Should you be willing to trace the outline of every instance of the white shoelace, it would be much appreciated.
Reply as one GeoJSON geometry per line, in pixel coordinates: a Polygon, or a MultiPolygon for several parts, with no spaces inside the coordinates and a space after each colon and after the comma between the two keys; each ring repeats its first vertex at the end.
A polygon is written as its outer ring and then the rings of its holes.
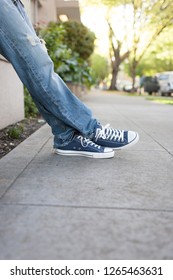
{"type": "Polygon", "coordinates": [[[101,148],[101,146],[96,144],[92,141],[91,140],[80,135],[77,137],[81,142],[81,146],[85,148],[85,147],[89,147],[87,146],[89,145],[93,146],[99,149],[101,148]]]}
{"type": "Polygon", "coordinates": [[[122,142],[124,141],[124,130],[112,129],[108,123],[106,126],[102,126],[102,128],[97,129],[96,136],[96,141],[100,138],[106,140],[108,140],[122,142]]]}

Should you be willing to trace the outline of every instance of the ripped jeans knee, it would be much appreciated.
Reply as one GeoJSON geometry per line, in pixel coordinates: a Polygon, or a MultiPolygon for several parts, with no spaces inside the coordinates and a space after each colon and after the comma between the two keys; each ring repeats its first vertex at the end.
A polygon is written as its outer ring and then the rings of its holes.
{"type": "Polygon", "coordinates": [[[27,39],[32,46],[35,46],[39,44],[42,46],[43,50],[47,52],[46,43],[43,39],[37,37],[30,34],[28,34],[27,37],[27,39]]]}

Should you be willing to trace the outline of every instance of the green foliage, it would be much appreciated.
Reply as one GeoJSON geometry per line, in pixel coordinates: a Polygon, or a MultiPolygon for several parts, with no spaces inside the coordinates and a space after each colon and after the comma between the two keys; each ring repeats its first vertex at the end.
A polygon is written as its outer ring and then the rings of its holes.
{"type": "Polygon", "coordinates": [[[92,83],[92,78],[90,72],[91,71],[89,66],[88,63],[81,58],[78,53],[73,53],[69,48],[67,53],[66,51],[65,51],[61,48],[56,51],[54,55],[55,55],[55,64],[56,66],[55,70],[61,77],[65,82],[70,82],[82,84],[86,85],[88,88],[92,83]]]}
{"type": "MultiPolygon", "coordinates": [[[[137,66],[136,71],[136,75],[139,76],[153,76],[157,73],[163,72],[166,71],[172,71],[173,69],[173,55],[172,44],[173,28],[171,31],[171,29],[161,34],[161,35],[153,44],[147,51],[137,66]]],[[[131,76],[131,71],[129,66],[131,63],[126,62],[124,65],[124,69],[126,73],[130,76],[131,76]]]]}
{"type": "Polygon", "coordinates": [[[9,128],[7,132],[9,138],[15,139],[19,139],[20,138],[22,134],[24,129],[22,125],[16,125],[14,126],[9,128]]]}
{"type": "Polygon", "coordinates": [[[93,52],[94,50],[94,48],[95,34],[92,32],[85,26],[81,23],[74,21],[68,21],[60,24],[65,28],[65,32],[63,40],[64,44],[68,46],[72,51],[78,53],[81,58],[85,60],[89,58],[93,52]]]}
{"type": "Polygon", "coordinates": [[[95,82],[95,84],[99,84],[100,82],[104,81],[104,79],[108,77],[109,73],[109,69],[108,60],[104,57],[98,54],[93,54],[91,57],[90,61],[92,70],[92,76],[95,82]]]}
{"type": "Polygon", "coordinates": [[[83,24],[72,22],[67,23],[69,24],[61,23],[62,24],[56,23],[51,23],[44,29],[39,32],[40,36],[45,40],[47,49],[50,56],[54,63],[55,72],[59,74],[62,79],[66,82],[80,83],[88,87],[90,87],[93,82],[91,75],[91,70],[88,63],[84,57],[88,57],[92,53],[93,49],[94,43],[91,44],[91,40],[87,40],[87,33],[88,35],[88,39],[92,37],[89,30],[82,25],[83,24]],[[83,29],[84,35],[81,34],[83,29]],[[86,51],[87,47],[88,43],[88,51],[86,51]],[[81,37],[77,38],[76,36],[81,37]],[[76,45],[79,44],[79,46],[76,45]]]}
{"type": "MultiPolygon", "coordinates": [[[[88,5],[99,6],[102,4],[103,4],[110,7],[117,6],[122,4],[122,0],[82,0],[82,3],[84,3],[84,5],[88,5]]],[[[129,1],[127,0],[126,1],[124,0],[124,3],[126,3],[130,1],[130,0],[129,1]]]]}
{"type": "Polygon", "coordinates": [[[129,0],[130,1],[126,0],[122,1],[123,0],[101,0],[102,3],[108,6],[112,7],[120,5],[129,3],[131,1],[129,0]]]}
{"type": "Polygon", "coordinates": [[[68,52],[67,46],[64,46],[63,42],[63,38],[66,32],[63,26],[56,24],[58,23],[50,22],[48,26],[45,28],[40,30],[39,32],[39,36],[44,39],[46,43],[46,47],[50,56],[53,61],[57,59],[55,57],[55,53],[58,49],[62,52],[64,52],[63,54],[64,56],[64,53],[68,52]]]}
{"type": "Polygon", "coordinates": [[[39,115],[38,109],[37,108],[31,96],[26,88],[24,88],[24,100],[25,116],[26,118],[33,117],[35,117],[39,115]]]}
{"type": "MultiPolygon", "coordinates": [[[[148,75],[148,76],[152,75],[150,76],[154,75],[155,71],[153,68],[154,65],[153,64],[152,65],[153,61],[152,59],[152,63],[150,59],[146,59],[146,58],[145,56],[137,66],[136,71],[136,75],[141,77],[142,76],[148,75]]],[[[123,65],[124,72],[128,74],[129,77],[132,77],[131,66],[132,61],[129,58],[129,61],[126,61],[123,65]]]]}
{"type": "MultiPolygon", "coordinates": [[[[123,50],[128,50],[130,55],[129,62],[127,67],[131,77],[133,77],[133,83],[135,82],[135,78],[136,74],[140,74],[145,71],[148,72],[153,72],[149,68],[151,64],[152,69],[153,67],[152,63],[158,67],[157,68],[161,70],[162,67],[169,69],[172,67],[172,62],[170,59],[166,66],[163,65],[164,59],[163,57],[159,56],[155,53],[155,62],[154,59],[154,52],[151,56],[152,64],[150,61],[146,61],[146,55],[149,49],[165,30],[169,30],[172,26],[173,22],[173,0],[161,0],[155,1],[148,0],[144,1],[140,0],[97,0],[99,1],[90,0],[88,1],[84,0],[87,6],[87,2],[97,5],[105,5],[107,12],[107,18],[113,28],[114,37],[110,45],[115,51],[116,54],[118,50],[120,54],[121,54],[123,50]],[[121,23],[117,22],[115,25],[116,13],[118,9],[122,12],[121,23]],[[119,30],[118,26],[121,26],[121,36],[119,36],[119,30]],[[121,47],[118,49],[117,46],[121,47]]],[[[114,76],[118,74],[115,70],[115,68],[112,72],[114,76]]],[[[115,61],[119,60],[111,55],[115,61]]],[[[115,63],[112,63],[112,68],[114,67],[115,63]]],[[[115,85],[115,78],[113,82],[115,85]]]]}

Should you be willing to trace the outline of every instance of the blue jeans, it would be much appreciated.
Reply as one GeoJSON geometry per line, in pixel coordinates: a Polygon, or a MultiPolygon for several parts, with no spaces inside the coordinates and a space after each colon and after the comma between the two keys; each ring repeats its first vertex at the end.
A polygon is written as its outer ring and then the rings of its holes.
{"type": "Polygon", "coordinates": [[[26,86],[30,93],[40,112],[49,125],[51,126],[54,137],[54,147],[56,148],[61,147],[69,143],[73,137],[75,133],[79,133],[87,137],[91,138],[97,124],[97,120],[93,118],[90,109],[83,104],[69,89],[59,76],[55,73],[53,64],[45,48],[36,34],[25,12],[25,10],[20,0],[0,0],[0,52],[6,59],[10,61],[24,85],[26,86]]]}

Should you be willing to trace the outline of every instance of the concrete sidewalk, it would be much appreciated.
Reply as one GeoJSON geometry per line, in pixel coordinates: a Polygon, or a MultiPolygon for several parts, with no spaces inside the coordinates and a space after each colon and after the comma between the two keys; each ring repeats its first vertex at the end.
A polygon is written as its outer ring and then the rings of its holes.
{"type": "Polygon", "coordinates": [[[46,125],[41,128],[0,161],[0,259],[115,259],[173,259],[173,106],[157,104],[140,97],[121,96],[114,94],[96,92],[86,96],[84,101],[93,111],[95,116],[100,119],[103,124],[109,123],[114,127],[126,129],[137,130],[140,136],[140,142],[131,149],[117,152],[114,159],[100,160],[78,157],[63,157],[51,153],[52,145],[52,138],[49,127],[46,125]]]}

